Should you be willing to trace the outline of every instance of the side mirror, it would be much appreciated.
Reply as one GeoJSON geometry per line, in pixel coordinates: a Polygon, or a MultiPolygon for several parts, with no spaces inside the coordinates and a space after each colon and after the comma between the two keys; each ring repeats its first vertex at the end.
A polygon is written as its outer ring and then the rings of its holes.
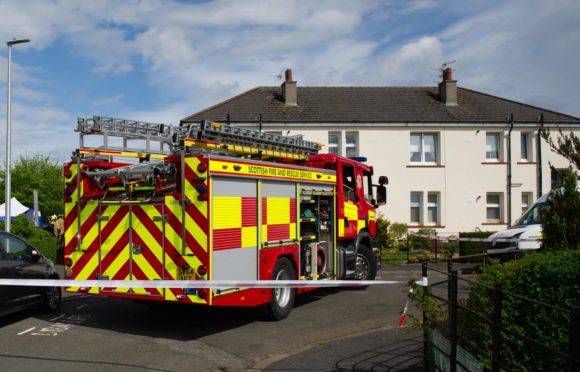
{"type": "Polygon", "coordinates": [[[377,206],[381,205],[385,205],[387,200],[387,196],[386,187],[383,185],[379,185],[381,186],[377,186],[377,197],[376,204],[377,206]]]}
{"type": "Polygon", "coordinates": [[[386,184],[388,184],[388,177],[384,176],[380,176],[378,180],[379,181],[379,185],[382,186],[386,184]]]}
{"type": "Polygon", "coordinates": [[[31,262],[35,263],[39,261],[41,256],[40,255],[38,251],[36,249],[32,249],[31,252],[31,262]]]}

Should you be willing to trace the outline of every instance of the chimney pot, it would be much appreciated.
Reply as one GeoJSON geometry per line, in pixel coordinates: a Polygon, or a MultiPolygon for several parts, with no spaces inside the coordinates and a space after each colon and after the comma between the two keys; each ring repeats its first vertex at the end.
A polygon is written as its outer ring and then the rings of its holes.
{"type": "Polygon", "coordinates": [[[443,72],[443,81],[450,80],[452,80],[452,69],[449,67],[447,67],[443,72]]]}
{"type": "Polygon", "coordinates": [[[285,74],[285,81],[287,81],[288,82],[293,80],[292,77],[292,69],[286,69],[285,74]]]}

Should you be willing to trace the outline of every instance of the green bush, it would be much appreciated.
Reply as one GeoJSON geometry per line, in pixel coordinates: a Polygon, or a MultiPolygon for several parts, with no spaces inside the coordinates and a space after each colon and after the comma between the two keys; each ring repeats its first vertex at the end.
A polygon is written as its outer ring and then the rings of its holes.
{"type": "Polygon", "coordinates": [[[10,229],[12,233],[26,240],[31,237],[34,232],[35,227],[31,221],[23,214],[22,214],[11,220],[10,229]]]}
{"type": "Polygon", "coordinates": [[[34,227],[34,233],[26,240],[44,255],[44,256],[48,258],[56,264],[56,251],[57,247],[56,240],[53,234],[42,229],[34,227]]]}
{"type": "MultiPolygon", "coordinates": [[[[492,286],[496,283],[501,284],[503,290],[540,301],[566,309],[580,305],[580,286],[577,275],[580,271],[580,250],[526,255],[522,260],[509,262],[502,265],[494,263],[483,268],[479,278],[480,283],[492,286]]],[[[567,352],[569,347],[570,315],[504,294],[502,303],[501,322],[505,328],[531,338],[556,350],[567,352]]],[[[502,333],[501,360],[513,370],[566,370],[566,360],[558,358],[538,347],[530,347],[530,343],[506,333],[502,333]]],[[[490,355],[492,348],[491,327],[467,311],[460,311],[458,328],[461,334],[490,355]]],[[[493,293],[490,289],[474,285],[465,303],[466,307],[492,320],[494,301],[493,293]]]]}
{"type": "MultiPolygon", "coordinates": [[[[486,246],[486,242],[459,241],[459,252],[460,256],[465,256],[481,254],[485,253],[486,246]]],[[[496,232],[479,231],[477,232],[463,232],[459,234],[459,238],[486,238],[494,234],[496,232]]],[[[481,256],[479,257],[473,257],[466,259],[462,259],[461,262],[483,262],[483,257],[481,256]]]]}
{"type": "Polygon", "coordinates": [[[576,173],[570,168],[562,170],[557,170],[560,176],[560,183],[557,189],[552,190],[551,194],[547,201],[548,206],[543,211],[542,225],[543,235],[542,250],[551,251],[571,249],[577,249],[580,242],[580,215],[578,212],[580,209],[580,194],[577,190],[577,186],[576,173]]]}

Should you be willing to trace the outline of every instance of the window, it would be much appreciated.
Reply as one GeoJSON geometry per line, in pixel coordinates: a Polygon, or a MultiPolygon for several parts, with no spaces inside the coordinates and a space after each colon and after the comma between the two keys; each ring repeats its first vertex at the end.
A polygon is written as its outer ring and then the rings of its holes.
{"type": "Polygon", "coordinates": [[[521,133],[521,160],[524,161],[531,161],[531,153],[530,142],[531,144],[530,137],[531,139],[530,133],[521,133]]]}
{"type": "Polygon", "coordinates": [[[500,161],[500,137],[499,133],[486,133],[486,161],[500,161]]]}
{"type": "Polygon", "coordinates": [[[410,197],[410,222],[411,224],[420,225],[421,223],[421,215],[422,193],[418,192],[411,192],[410,197]]]}
{"type": "Polygon", "coordinates": [[[438,209],[439,201],[439,194],[430,192],[427,199],[427,223],[433,225],[439,225],[439,207],[438,209]]]}
{"type": "Polygon", "coordinates": [[[487,222],[501,222],[502,218],[502,210],[501,206],[502,198],[502,193],[488,193],[486,198],[487,206],[487,222]]]}
{"type": "Polygon", "coordinates": [[[356,132],[347,132],[345,133],[346,141],[346,150],[345,148],[346,157],[350,157],[349,158],[358,156],[357,150],[358,148],[358,133],[356,132]]]}
{"type": "Polygon", "coordinates": [[[355,171],[354,166],[343,165],[342,169],[343,185],[344,193],[345,197],[355,202],[356,191],[355,176],[355,171]]]}
{"type": "Polygon", "coordinates": [[[410,142],[410,161],[416,163],[429,163],[434,164],[438,162],[438,133],[411,133],[410,142]]]}
{"type": "Polygon", "coordinates": [[[329,154],[340,155],[340,141],[341,133],[339,132],[329,132],[328,135],[328,144],[329,142],[328,152],[329,154]]]}
{"type": "Polygon", "coordinates": [[[522,192],[521,200],[522,214],[527,211],[528,208],[530,207],[532,200],[533,197],[531,192],[522,192]]]}
{"type": "Polygon", "coordinates": [[[8,258],[16,260],[31,260],[29,253],[28,253],[26,244],[22,241],[11,236],[3,235],[0,238],[0,244],[4,249],[8,258]]]}

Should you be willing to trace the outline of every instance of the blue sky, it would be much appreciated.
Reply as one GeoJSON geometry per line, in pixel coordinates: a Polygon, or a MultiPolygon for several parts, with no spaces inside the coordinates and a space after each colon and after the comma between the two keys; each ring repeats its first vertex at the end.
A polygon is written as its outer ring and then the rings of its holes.
{"type": "Polygon", "coordinates": [[[179,1],[169,0],[133,1],[67,1],[1,0],[0,9],[0,160],[5,159],[7,40],[28,38],[32,43],[13,46],[12,59],[12,117],[13,157],[43,153],[58,161],[66,161],[79,142],[74,131],[77,116],[103,115],[137,120],[177,124],[180,119],[256,86],[278,86],[286,68],[291,68],[299,86],[435,86],[440,79],[438,69],[445,61],[453,61],[454,77],[460,86],[580,117],[580,77],[577,66],[580,55],[580,3],[576,0],[512,0],[496,1],[444,0],[372,1],[311,0],[179,1]]]}

